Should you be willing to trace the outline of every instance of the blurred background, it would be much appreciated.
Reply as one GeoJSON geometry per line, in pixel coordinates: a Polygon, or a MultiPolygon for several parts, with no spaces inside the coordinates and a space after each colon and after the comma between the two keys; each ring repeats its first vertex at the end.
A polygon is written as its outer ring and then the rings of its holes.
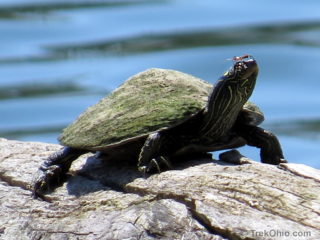
{"type": "MultiPolygon", "coordinates": [[[[320,1],[316,0],[271,0],[267,1],[231,0],[88,0],[0,0],[0,136],[10,139],[56,143],[60,131],[84,110],[114,89],[130,76],[151,67],[170,68],[191,74],[213,83],[232,63],[228,58],[249,53],[255,56],[260,66],[260,73],[254,93],[251,100],[260,106],[266,117],[263,127],[271,130],[279,136],[286,158],[291,162],[301,163],[320,168],[319,154],[320,134],[320,1]]],[[[259,151],[251,147],[245,147],[240,152],[259,161],[259,151]]]]}

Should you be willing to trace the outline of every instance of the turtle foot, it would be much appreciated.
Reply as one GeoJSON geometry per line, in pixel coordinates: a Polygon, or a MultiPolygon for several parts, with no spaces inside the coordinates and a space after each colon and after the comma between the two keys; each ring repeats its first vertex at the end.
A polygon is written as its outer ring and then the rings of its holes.
{"type": "Polygon", "coordinates": [[[156,172],[160,173],[166,169],[171,169],[173,168],[171,162],[166,158],[162,156],[159,156],[161,157],[151,159],[149,163],[147,165],[143,166],[139,166],[138,169],[138,170],[144,174],[148,173],[152,173],[158,171],[156,172]]]}
{"type": "Polygon", "coordinates": [[[261,162],[264,163],[270,164],[273,165],[278,165],[282,163],[286,163],[288,162],[286,159],[285,160],[281,151],[280,154],[274,154],[266,153],[263,151],[261,151],[261,162]]]}
{"type": "Polygon", "coordinates": [[[219,155],[219,160],[222,161],[238,165],[249,164],[253,163],[251,162],[253,161],[244,156],[237,150],[233,149],[234,150],[231,150],[224,152],[219,155]]]}
{"type": "Polygon", "coordinates": [[[48,191],[53,190],[57,187],[60,182],[61,184],[62,176],[62,170],[60,166],[56,165],[51,165],[53,166],[45,167],[43,166],[39,168],[39,170],[36,176],[33,181],[33,190],[32,194],[33,198],[37,198],[44,199],[44,193],[48,191]]]}

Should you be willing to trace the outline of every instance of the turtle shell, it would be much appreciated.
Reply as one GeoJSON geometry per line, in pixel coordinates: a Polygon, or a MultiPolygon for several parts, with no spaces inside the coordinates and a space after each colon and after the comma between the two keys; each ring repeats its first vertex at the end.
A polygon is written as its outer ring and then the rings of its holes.
{"type": "Polygon", "coordinates": [[[173,127],[185,121],[197,113],[205,107],[212,85],[202,80],[187,74],[172,70],[159,69],[153,68],[137,74],[130,78],[109,95],[101,100],[96,104],[90,107],[75,120],[74,122],[64,129],[59,139],[61,144],[75,148],[93,150],[100,150],[140,138],[162,129],[173,127]]]}
{"type": "MultiPolygon", "coordinates": [[[[64,129],[59,139],[62,145],[80,149],[94,150],[102,150],[111,147],[118,146],[125,143],[145,137],[151,133],[164,129],[173,127],[189,119],[203,109],[207,103],[208,97],[213,86],[211,84],[193,76],[180,72],[172,70],[153,68],[140,73],[130,78],[108,96],[99,101],[98,103],[90,107],[83,113],[71,124],[64,129]]],[[[244,106],[242,112],[242,121],[254,125],[260,124],[263,120],[263,115],[257,106],[252,103],[248,102],[244,106]]]]}

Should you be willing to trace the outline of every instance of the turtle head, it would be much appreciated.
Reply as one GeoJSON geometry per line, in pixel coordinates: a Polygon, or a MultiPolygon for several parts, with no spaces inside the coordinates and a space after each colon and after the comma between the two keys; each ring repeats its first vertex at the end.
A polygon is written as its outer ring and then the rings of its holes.
{"type": "Polygon", "coordinates": [[[259,71],[257,63],[253,57],[254,56],[248,55],[243,55],[245,56],[237,57],[233,57],[232,59],[234,62],[233,66],[224,74],[224,76],[231,80],[238,82],[245,81],[247,81],[246,80],[255,82],[257,76],[259,71]]]}
{"type": "Polygon", "coordinates": [[[231,95],[237,96],[246,101],[251,95],[255,85],[258,74],[259,69],[256,60],[250,55],[245,55],[240,57],[235,57],[232,59],[234,62],[233,66],[225,73],[221,80],[227,84],[224,86],[229,86],[232,90],[233,94],[231,95]]]}

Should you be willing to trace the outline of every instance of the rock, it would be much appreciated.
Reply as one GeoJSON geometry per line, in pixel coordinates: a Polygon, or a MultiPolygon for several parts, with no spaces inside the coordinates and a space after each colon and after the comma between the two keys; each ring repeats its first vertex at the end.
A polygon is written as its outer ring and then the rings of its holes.
{"type": "Polygon", "coordinates": [[[39,166],[50,154],[59,149],[59,145],[51,144],[11,141],[0,138],[0,239],[126,239],[275,239],[320,239],[320,171],[303,165],[283,164],[279,167],[255,162],[245,158],[235,151],[224,154],[223,161],[205,159],[175,164],[175,169],[146,177],[141,176],[134,166],[104,161],[90,154],[80,157],[73,165],[67,181],[53,192],[46,195],[46,201],[31,199],[31,181],[39,166]],[[230,158],[234,163],[225,162],[230,158]],[[237,165],[236,162],[247,164],[237,165]],[[235,158],[241,158],[238,162],[235,158]]]}

